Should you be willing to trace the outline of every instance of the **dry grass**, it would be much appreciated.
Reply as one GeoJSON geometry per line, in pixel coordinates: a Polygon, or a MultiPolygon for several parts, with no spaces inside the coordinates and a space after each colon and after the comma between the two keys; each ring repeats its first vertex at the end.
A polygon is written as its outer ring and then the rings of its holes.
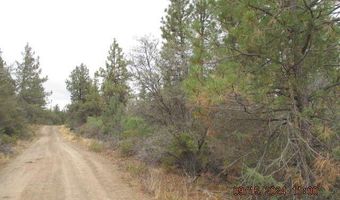
{"type": "Polygon", "coordinates": [[[64,138],[70,141],[75,142],[73,141],[77,141],[81,138],[79,137],[75,134],[70,131],[70,129],[64,126],[60,126],[58,127],[60,132],[64,138]]]}
{"type": "Polygon", "coordinates": [[[69,141],[73,142],[78,143],[88,148],[88,150],[99,153],[100,152],[101,152],[105,149],[104,147],[104,143],[100,141],[93,139],[81,137],[81,136],[74,133],[68,128],[64,126],[59,126],[59,130],[64,138],[69,141]]]}
{"type": "Polygon", "coordinates": [[[143,191],[147,193],[152,195],[155,199],[160,200],[217,200],[228,199],[226,195],[226,188],[211,184],[209,189],[198,182],[192,183],[189,178],[171,173],[167,172],[163,169],[159,168],[154,168],[150,167],[139,161],[130,158],[128,159],[123,159],[118,162],[119,168],[127,172],[130,179],[138,180],[139,184],[143,191]]]}

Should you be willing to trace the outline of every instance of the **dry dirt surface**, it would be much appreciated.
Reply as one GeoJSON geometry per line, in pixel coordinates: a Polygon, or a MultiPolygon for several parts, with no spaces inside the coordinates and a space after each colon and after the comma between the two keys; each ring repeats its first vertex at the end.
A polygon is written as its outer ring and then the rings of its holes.
{"type": "Polygon", "coordinates": [[[58,128],[53,126],[46,126],[41,128],[40,133],[40,138],[21,154],[0,170],[0,199],[45,200],[137,200],[150,199],[136,188],[131,188],[121,177],[120,173],[112,163],[97,154],[88,151],[64,140],[60,134],[58,128]]]}

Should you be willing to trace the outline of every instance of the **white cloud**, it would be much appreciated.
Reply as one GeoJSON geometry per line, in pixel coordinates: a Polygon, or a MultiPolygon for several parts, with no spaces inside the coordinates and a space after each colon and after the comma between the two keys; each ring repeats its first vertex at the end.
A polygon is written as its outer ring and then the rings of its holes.
{"type": "Polygon", "coordinates": [[[100,67],[104,65],[108,49],[114,38],[116,38],[126,53],[136,44],[136,38],[150,33],[160,37],[161,18],[164,14],[164,10],[168,4],[168,0],[50,0],[2,0],[0,10],[0,47],[3,52],[3,58],[10,64],[17,60],[21,60],[21,53],[27,41],[40,57],[41,65],[44,74],[50,78],[46,84],[46,89],[53,92],[51,98],[53,104],[58,104],[62,106],[69,102],[69,96],[65,86],[65,80],[73,68],[83,62],[90,68],[91,74],[100,67]]]}

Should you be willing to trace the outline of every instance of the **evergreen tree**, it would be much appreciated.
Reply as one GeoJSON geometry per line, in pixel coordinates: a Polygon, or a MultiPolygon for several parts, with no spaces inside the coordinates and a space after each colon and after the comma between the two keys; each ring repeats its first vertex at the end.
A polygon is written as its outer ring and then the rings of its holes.
{"type": "Polygon", "coordinates": [[[162,98],[159,98],[160,104],[166,109],[166,115],[163,115],[163,121],[174,126],[177,132],[187,131],[188,126],[192,123],[190,121],[191,119],[190,112],[188,112],[186,105],[186,97],[182,87],[182,83],[187,77],[189,73],[190,60],[190,56],[192,53],[192,46],[190,40],[191,34],[190,25],[192,22],[192,18],[193,6],[189,0],[171,0],[166,12],[166,16],[162,19],[162,23],[161,32],[162,30],[163,43],[161,51],[161,58],[159,62],[163,81],[163,89],[159,95],[162,98]]]}
{"type": "Polygon", "coordinates": [[[127,62],[125,58],[122,50],[115,39],[110,47],[109,54],[107,58],[105,68],[99,68],[98,76],[103,79],[102,86],[102,90],[104,99],[106,103],[110,102],[110,98],[114,97],[117,98],[120,103],[126,104],[128,99],[128,95],[129,89],[127,82],[129,78],[129,75],[127,69],[127,62]]]}
{"type": "Polygon", "coordinates": [[[189,0],[171,0],[169,6],[166,11],[166,15],[165,19],[162,19],[162,25],[161,29],[164,42],[161,54],[162,56],[162,63],[164,83],[167,86],[180,83],[188,75],[189,69],[189,65],[190,45],[189,38],[190,34],[189,29],[189,25],[191,22],[190,16],[192,11],[192,7],[189,0]]]}
{"type": "Polygon", "coordinates": [[[79,66],[76,66],[76,67],[71,73],[68,80],[66,80],[66,86],[69,91],[71,94],[71,98],[72,102],[80,102],[84,103],[86,100],[86,98],[90,91],[91,87],[91,79],[89,75],[89,70],[83,63],[79,66]]]}
{"type": "Polygon", "coordinates": [[[112,132],[110,133],[120,134],[122,131],[122,118],[125,112],[125,108],[129,97],[129,88],[127,83],[129,76],[127,69],[127,61],[125,60],[123,52],[116,40],[114,39],[109,51],[109,55],[108,55],[105,68],[100,68],[97,75],[102,78],[102,95],[104,102],[103,123],[105,127],[105,132],[107,133],[112,132]]]}
{"type": "Polygon", "coordinates": [[[71,127],[76,127],[81,125],[86,122],[88,116],[93,116],[92,109],[88,107],[87,102],[90,96],[91,89],[92,85],[92,81],[89,75],[89,70],[84,64],[80,64],[82,65],[76,67],[71,73],[69,77],[66,81],[67,88],[71,94],[71,98],[72,104],[68,106],[69,119],[71,127]]]}
{"type": "MultiPolygon", "coordinates": [[[[262,158],[253,166],[257,174],[265,176],[270,175],[279,181],[285,181],[293,186],[298,180],[303,185],[312,185],[322,182],[325,187],[335,184],[334,179],[325,180],[332,174],[325,175],[321,172],[316,163],[326,161],[330,163],[327,167],[331,168],[335,166],[332,159],[328,157],[331,148],[335,148],[338,144],[332,142],[338,135],[339,128],[337,120],[339,112],[333,111],[339,108],[338,92],[339,80],[339,19],[336,14],[339,6],[334,0],[320,1],[296,0],[275,1],[265,0],[254,1],[244,0],[237,1],[227,0],[218,0],[216,12],[222,28],[228,31],[224,40],[227,48],[221,49],[228,58],[226,62],[221,63],[204,90],[211,97],[216,96],[222,100],[228,92],[247,113],[254,114],[269,123],[268,134],[264,140],[262,158]]],[[[255,180],[251,173],[244,177],[253,184],[255,180]]]]}
{"type": "Polygon", "coordinates": [[[41,72],[42,72],[40,68],[39,57],[35,58],[35,54],[31,47],[27,44],[25,47],[23,54],[23,60],[21,63],[17,62],[16,77],[19,100],[24,110],[24,114],[30,122],[37,122],[41,116],[43,110],[46,104],[46,99],[48,94],[43,87],[43,83],[47,81],[47,77],[41,77],[41,72]]]}
{"type": "Polygon", "coordinates": [[[84,105],[90,114],[90,116],[95,116],[97,117],[101,115],[102,114],[103,104],[98,85],[98,80],[95,78],[94,78],[91,83],[90,87],[89,92],[86,99],[85,105],[84,105]]]}
{"type": "Polygon", "coordinates": [[[25,119],[21,116],[20,111],[21,111],[17,101],[17,97],[15,91],[15,82],[11,77],[9,69],[4,61],[1,56],[1,50],[0,53],[0,134],[5,133],[9,135],[18,134],[22,132],[25,125],[24,123],[25,119]]]}
{"type": "Polygon", "coordinates": [[[191,14],[192,23],[190,25],[190,30],[191,34],[189,39],[191,44],[192,49],[192,53],[190,56],[190,66],[193,73],[200,73],[195,75],[201,79],[207,76],[208,73],[215,68],[215,64],[218,59],[215,54],[216,52],[215,50],[220,44],[218,40],[219,35],[219,31],[217,27],[217,23],[216,19],[213,15],[213,3],[209,0],[194,0],[192,3],[193,10],[191,14]]]}

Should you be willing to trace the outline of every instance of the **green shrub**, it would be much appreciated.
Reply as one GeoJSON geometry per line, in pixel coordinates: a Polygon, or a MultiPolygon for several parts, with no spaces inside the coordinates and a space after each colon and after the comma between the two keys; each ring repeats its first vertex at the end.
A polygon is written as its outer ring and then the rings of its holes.
{"type": "Polygon", "coordinates": [[[15,144],[18,138],[16,135],[10,136],[6,134],[1,134],[0,137],[0,141],[5,144],[15,144]]]}
{"type": "Polygon", "coordinates": [[[252,168],[245,168],[244,176],[243,179],[244,179],[246,184],[252,185],[263,186],[279,186],[279,183],[271,176],[266,176],[258,172],[256,169],[252,168]]]}
{"type": "Polygon", "coordinates": [[[194,137],[188,133],[183,133],[173,138],[168,149],[167,155],[162,158],[162,163],[164,167],[170,168],[174,167],[178,167],[186,171],[186,173],[193,175],[197,175],[207,163],[208,158],[205,150],[198,151],[198,144],[194,137]]]}
{"type": "Polygon", "coordinates": [[[143,136],[147,136],[151,131],[147,124],[146,123],[142,118],[136,117],[126,117],[123,121],[123,127],[124,131],[123,133],[123,137],[127,138],[132,137],[143,136]]]}
{"type": "Polygon", "coordinates": [[[103,122],[101,118],[97,117],[88,117],[87,120],[87,124],[89,128],[100,130],[103,129],[103,122]]]}
{"type": "Polygon", "coordinates": [[[101,143],[97,141],[92,141],[89,146],[90,147],[88,147],[90,151],[97,152],[102,152],[104,148],[104,145],[101,143]]]}
{"type": "Polygon", "coordinates": [[[195,141],[193,137],[187,133],[183,133],[178,136],[179,137],[174,137],[171,144],[170,148],[170,152],[178,157],[187,152],[195,152],[197,148],[196,145],[195,141]]]}

